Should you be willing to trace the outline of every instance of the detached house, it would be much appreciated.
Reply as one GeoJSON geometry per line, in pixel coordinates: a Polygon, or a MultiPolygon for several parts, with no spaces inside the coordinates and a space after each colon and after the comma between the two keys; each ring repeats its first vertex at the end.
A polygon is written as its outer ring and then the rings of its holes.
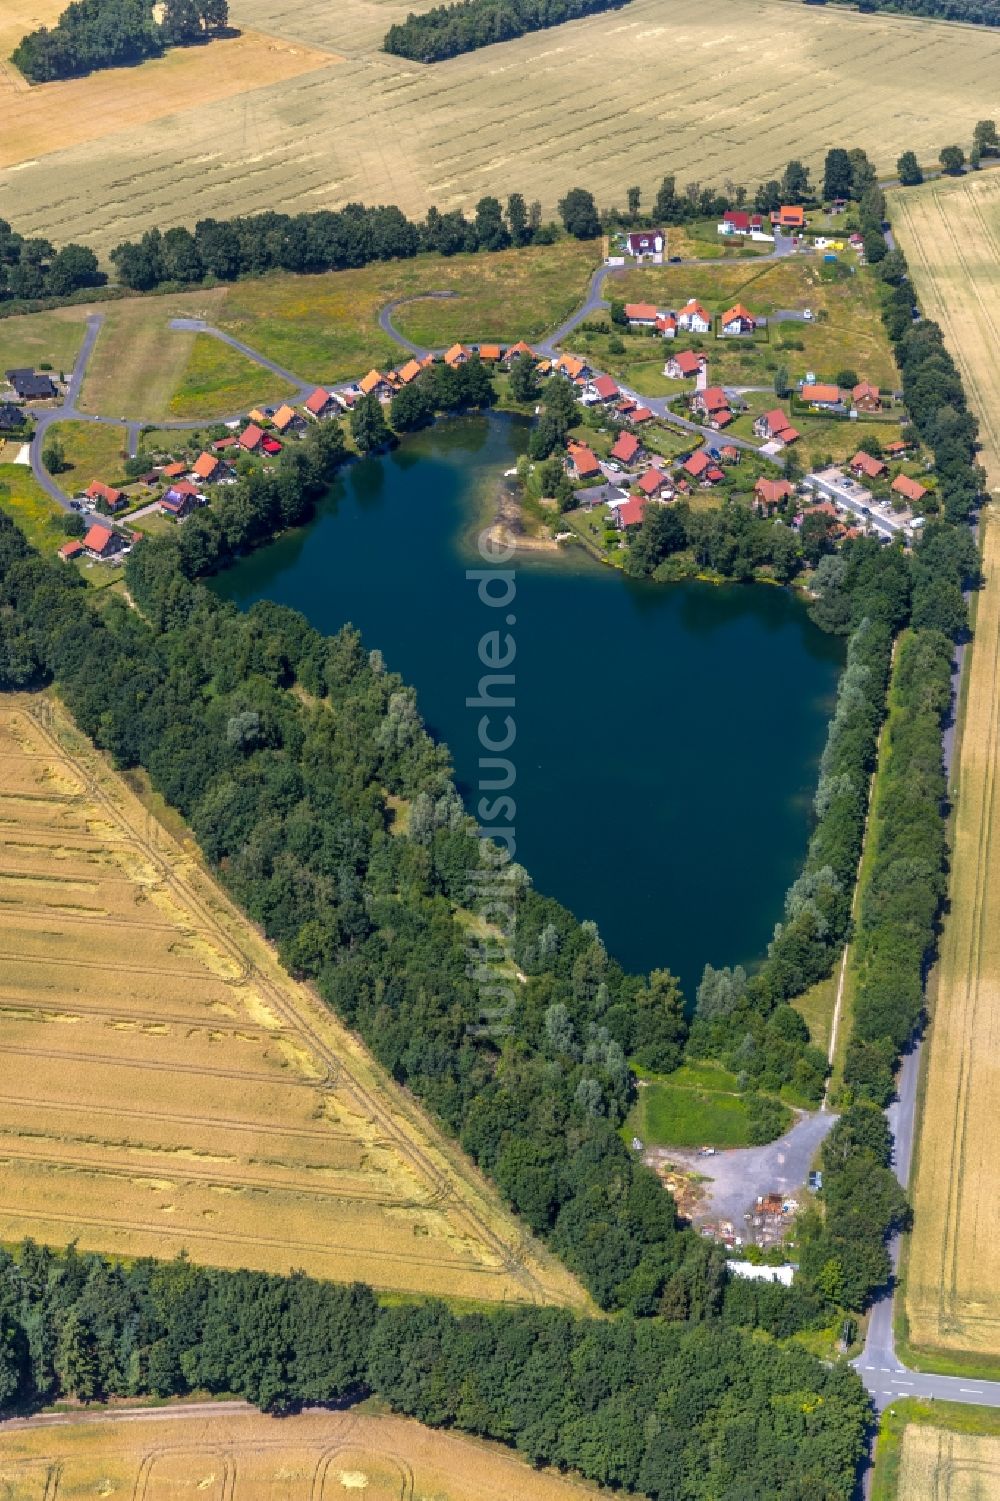
{"type": "Polygon", "coordinates": [[[664,231],[634,231],[626,237],[626,252],[638,262],[649,262],[653,264],[662,264],[666,243],[666,237],[664,231]]]}
{"type": "Polygon", "coordinates": [[[640,457],[642,450],[639,441],[632,433],[621,432],[610,452],[610,459],[627,466],[631,464],[640,457]]]}
{"type": "Polygon", "coordinates": [[[804,383],[801,388],[801,399],[818,411],[844,411],[844,406],[841,392],[838,386],[832,384],[814,383],[804,383]]]}
{"type": "Polygon", "coordinates": [[[673,312],[657,316],[655,327],[658,334],[664,338],[672,339],[676,336],[677,328],[677,320],[673,312]]]}
{"type": "Polygon", "coordinates": [[[708,387],[692,394],[690,404],[692,412],[700,416],[710,425],[716,428],[721,428],[729,424],[733,419],[729,399],[722,387],[708,387]]]}
{"type": "Polygon", "coordinates": [[[260,450],[264,435],[262,429],[255,424],[250,423],[239,436],[239,446],[242,451],[248,453],[256,453],[260,450]]]}
{"type": "Polygon", "coordinates": [[[776,211],[772,211],[770,216],[772,224],[784,229],[799,230],[806,228],[806,218],[804,209],[800,206],[791,206],[783,205],[776,211]]]}
{"type": "Polygon", "coordinates": [[[225,467],[219,458],[207,452],[203,452],[192,467],[191,472],[195,479],[204,483],[215,483],[221,476],[225,467]]]}
{"type": "Polygon", "coordinates": [[[617,527],[621,530],[626,530],[632,527],[640,525],[643,519],[647,503],[645,496],[639,495],[631,495],[625,501],[615,508],[615,519],[617,527]]]}
{"type": "Polygon", "coordinates": [[[710,331],[712,325],[710,316],[703,306],[692,298],[680,311],[677,315],[677,324],[679,328],[687,332],[700,333],[706,333],[710,331]]]}
{"type": "Polygon", "coordinates": [[[890,488],[892,492],[899,495],[912,504],[918,504],[928,493],[927,489],[917,481],[901,473],[892,482],[890,488]]]}
{"type": "Polygon", "coordinates": [[[124,545],[123,539],[109,527],[96,524],[90,527],[83,539],[82,547],[93,559],[104,560],[117,554],[124,545]]]}
{"type": "Polygon", "coordinates": [[[556,362],[556,370],[562,373],[569,379],[575,383],[589,374],[589,368],[583,359],[563,353],[556,362]]]}
{"type": "Polygon", "coordinates": [[[509,368],[516,358],[525,357],[535,361],[537,357],[532,347],[522,340],[509,347],[503,356],[502,363],[509,368]]]}
{"type": "Polygon", "coordinates": [[[630,327],[644,327],[655,328],[659,314],[659,311],[655,305],[647,303],[626,303],[624,309],[625,315],[630,327]]]}
{"type": "Polygon", "coordinates": [[[707,364],[706,356],[693,351],[681,351],[676,354],[669,356],[665,364],[664,372],[670,379],[688,379],[696,377],[707,364]]]}
{"type": "Polygon", "coordinates": [[[718,233],[727,236],[749,237],[755,239],[772,239],[765,229],[763,215],[737,210],[729,210],[724,213],[722,221],[717,226],[718,233]]]}
{"type": "Polygon", "coordinates": [[[600,465],[595,455],[586,445],[571,443],[568,450],[570,465],[574,476],[580,480],[599,477],[601,473],[600,465]]]}
{"type": "Polygon", "coordinates": [[[738,303],[724,312],[720,318],[720,331],[725,335],[729,336],[753,334],[757,326],[757,318],[746,308],[742,304],[738,303]]]}
{"type": "Polygon", "coordinates": [[[653,467],[644,472],[637,482],[637,488],[646,499],[661,499],[673,495],[673,487],[669,474],[653,467]]]}
{"type": "Polygon", "coordinates": [[[596,402],[605,403],[616,400],[620,394],[620,389],[614,380],[610,376],[604,375],[589,383],[587,394],[596,402]]]}
{"type": "Polygon", "coordinates": [[[444,363],[450,367],[455,368],[466,363],[471,356],[471,351],[459,343],[456,343],[447,350],[443,357],[444,363]]]}
{"type": "Polygon", "coordinates": [[[881,460],[876,458],[864,451],[859,450],[850,461],[849,468],[852,475],[859,479],[866,478],[874,480],[881,478],[888,472],[886,464],[881,460]]]}
{"type": "Polygon", "coordinates": [[[686,474],[701,484],[712,484],[716,483],[724,478],[723,472],[705,450],[699,450],[691,455],[684,463],[682,467],[686,474]]]}
{"type": "Polygon", "coordinates": [[[775,441],[787,445],[797,440],[799,434],[791,425],[788,417],[779,407],[762,414],[755,419],[753,425],[754,434],[766,441],[775,441]]]}
{"type": "Polygon", "coordinates": [[[57,388],[49,375],[43,372],[37,374],[32,368],[15,368],[6,371],[6,378],[20,400],[34,400],[51,399],[57,395],[57,388]]]}
{"type": "Polygon", "coordinates": [[[385,376],[376,369],[371,369],[358,384],[361,395],[366,396],[374,394],[381,400],[387,400],[391,395],[391,387],[385,376]]]}
{"type": "Polygon", "coordinates": [[[300,431],[305,425],[304,419],[288,405],[282,405],[275,412],[272,418],[272,423],[276,431],[283,435],[287,433],[300,431]]]}
{"type": "Polygon", "coordinates": [[[319,420],[329,417],[337,408],[337,403],[331,393],[321,387],[317,387],[311,394],[304,403],[304,408],[308,415],[315,420],[319,420]]]}
{"type": "Polygon", "coordinates": [[[878,412],[881,407],[881,400],[879,387],[867,381],[862,381],[853,388],[852,396],[853,405],[856,410],[866,412],[878,412]]]}
{"type": "Polygon", "coordinates": [[[754,492],[753,509],[760,514],[771,515],[785,501],[793,496],[794,491],[790,482],[786,480],[772,480],[762,476],[755,481],[754,492]]]}
{"type": "Polygon", "coordinates": [[[93,501],[107,514],[113,514],[125,508],[128,503],[123,491],[94,480],[85,492],[86,498],[93,501]]]}

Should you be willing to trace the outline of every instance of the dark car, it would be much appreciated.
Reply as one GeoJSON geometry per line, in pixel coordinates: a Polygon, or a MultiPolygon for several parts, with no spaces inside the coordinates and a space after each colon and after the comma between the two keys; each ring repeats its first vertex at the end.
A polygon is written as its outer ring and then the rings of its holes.
{"type": "Polygon", "coordinates": [[[681,257],[676,255],[669,257],[668,263],[673,264],[677,264],[681,263],[681,257]]]}

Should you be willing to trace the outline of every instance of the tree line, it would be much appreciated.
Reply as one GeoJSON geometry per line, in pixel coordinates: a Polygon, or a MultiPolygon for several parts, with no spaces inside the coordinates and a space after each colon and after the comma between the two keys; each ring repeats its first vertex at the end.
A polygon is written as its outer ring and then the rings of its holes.
{"type": "Polygon", "coordinates": [[[153,0],[72,0],[53,27],[41,27],[23,36],[10,58],[30,82],[37,83],[84,75],[100,69],[132,65],[150,57],[161,55],[169,46],[188,45],[203,39],[228,24],[228,0],[164,0],[161,21],[155,20],[153,0]]]}
{"type": "Polygon", "coordinates": [[[572,1469],[593,1480],[668,1501],[768,1498],[783,1501],[849,1501],[869,1411],[859,1379],[845,1366],[829,1369],[807,1353],[729,1328],[721,1318],[683,1325],[581,1319],[561,1310],[526,1307],[457,1316],[440,1302],[383,1309],[366,1285],[337,1286],[305,1277],[196,1268],[182,1258],[166,1264],[140,1259],[126,1265],[70,1247],[60,1255],[26,1240],[12,1253],[0,1250],[0,1411],[26,1411],[53,1400],[236,1393],[266,1411],[283,1413],[306,1404],[348,1404],[375,1393],[395,1409],[431,1426],[446,1426],[511,1445],[530,1463],[572,1469]]]}
{"type": "Polygon", "coordinates": [[[431,63],[589,15],[624,6],[629,0],[458,0],[453,4],[437,6],[419,15],[411,12],[405,22],[392,24],[383,39],[383,51],[416,61],[431,63]]]}
{"type": "MultiPolygon", "coordinates": [[[[999,22],[995,0],[829,0],[834,4],[854,7],[862,13],[887,12],[975,24],[996,26],[999,22]]],[[[828,0],[803,0],[808,4],[825,4],[828,0]]]]}
{"type": "Polygon", "coordinates": [[[93,250],[78,244],[70,243],[57,250],[47,238],[27,238],[16,232],[6,220],[0,219],[0,301],[31,300],[45,297],[60,298],[67,297],[82,288],[102,286],[106,281],[106,276],[98,270],[98,262],[93,250]]]}

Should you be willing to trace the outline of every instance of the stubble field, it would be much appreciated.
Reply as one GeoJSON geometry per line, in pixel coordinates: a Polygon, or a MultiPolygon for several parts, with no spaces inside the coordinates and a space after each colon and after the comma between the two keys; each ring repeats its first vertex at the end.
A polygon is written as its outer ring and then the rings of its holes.
{"type": "Polygon", "coordinates": [[[482,194],[521,191],[551,214],[568,186],[583,182],[605,203],[622,202],[627,184],[641,184],[648,203],[665,171],[706,184],[777,177],[791,154],[817,167],[830,143],[861,144],[887,170],[907,147],[931,161],[949,137],[968,138],[975,120],[994,113],[1000,33],[982,28],[792,5],[778,0],[721,0],[708,11],[698,0],[636,0],[628,7],[426,67],[378,51],[386,27],[414,6],[373,0],[233,0],[230,16],[246,37],[126,70],[45,88],[75,91],[71,118],[30,101],[20,130],[1,132],[9,170],[0,175],[0,212],[28,232],[82,240],[104,250],[135,230],[265,209],[311,210],[357,200],[392,203],[421,216],[430,204],[471,207],[482,194]],[[248,49],[279,44],[297,50],[250,58],[248,49]],[[195,69],[197,98],[174,75],[195,69]],[[44,114],[35,140],[34,110],[44,114]]]}
{"type": "Polygon", "coordinates": [[[250,1411],[212,1415],[177,1407],[118,1420],[112,1415],[4,1432],[0,1455],[0,1492],[10,1501],[77,1501],[98,1496],[107,1501],[173,1501],[194,1494],[206,1501],[402,1501],[495,1501],[499,1497],[517,1497],[519,1501],[584,1501],[611,1493],[531,1468],[524,1460],[496,1445],[432,1430],[404,1418],[351,1412],[302,1415],[278,1419],[250,1411]]]}
{"type": "MultiPolygon", "coordinates": [[[[997,764],[1000,757],[1000,521],[991,505],[982,517],[984,588],[978,598],[960,757],[953,788],[957,797],[949,910],[942,939],[914,1193],[915,1224],[905,1279],[910,1342],[921,1350],[970,1355],[982,1362],[1000,1356],[1000,1160],[997,1155],[995,1122],[1000,1095],[1000,799],[996,795],[997,764]]],[[[974,177],[964,182],[897,194],[890,211],[927,313],[940,321],[980,421],[990,492],[1000,495],[1000,181],[974,177]]]]}
{"type": "Polygon", "coordinates": [[[200,1263],[368,1281],[378,1288],[477,1299],[585,1304],[585,1295],[569,1275],[523,1234],[484,1182],[306,988],[293,982],[202,869],[191,846],[177,844],[47,697],[9,694],[0,707],[0,1241],[33,1237],[123,1255],[172,1256],[184,1248],[200,1263]]]}
{"type": "Polygon", "coordinates": [[[901,1453],[897,1494],[900,1501],[986,1501],[1000,1493],[1000,1438],[956,1433],[932,1427],[910,1424],[905,1431],[901,1453]]]}

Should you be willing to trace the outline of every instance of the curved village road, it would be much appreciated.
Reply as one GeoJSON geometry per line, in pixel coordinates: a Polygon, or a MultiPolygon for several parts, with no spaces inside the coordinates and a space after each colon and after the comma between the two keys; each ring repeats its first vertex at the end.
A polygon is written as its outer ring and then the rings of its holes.
{"type": "Polygon", "coordinates": [[[406,349],[416,358],[425,358],[428,354],[441,352],[416,344],[397,330],[392,321],[393,315],[398,308],[414,302],[428,300],[449,300],[457,298],[459,294],[451,290],[438,290],[397,299],[386,304],[378,313],[378,323],[381,330],[406,349]]]}

